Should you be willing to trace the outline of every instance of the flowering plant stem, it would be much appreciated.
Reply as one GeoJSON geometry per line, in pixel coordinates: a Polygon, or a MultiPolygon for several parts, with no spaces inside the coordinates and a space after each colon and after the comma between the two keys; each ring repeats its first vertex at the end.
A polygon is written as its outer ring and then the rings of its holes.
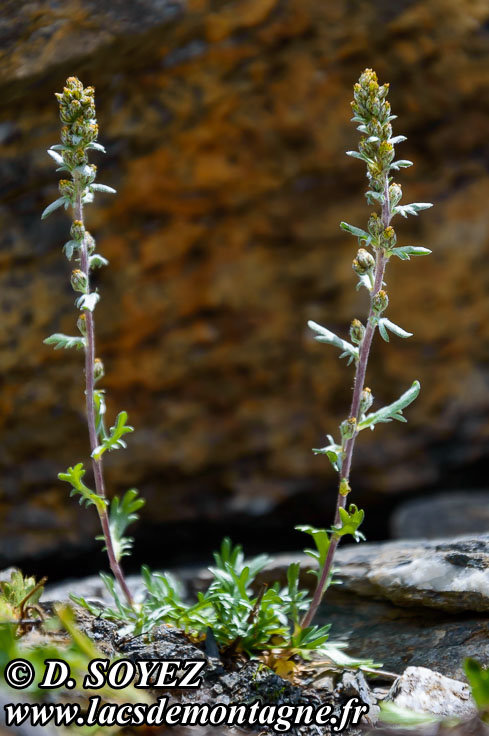
{"type": "MultiPolygon", "coordinates": [[[[359,419],[361,398],[365,383],[366,372],[372,341],[376,327],[374,316],[374,296],[381,290],[387,261],[381,250],[377,250],[374,274],[374,286],[371,293],[369,314],[364,336],[361,345],[355,374],[353,395],[349,417],[355,417],[358,424],[359,419]]],[[[331,539],[325,563],[318,579],[317,585],[310,606],[301,623],[303,627],[309,626],[314,618],[321,601],[333,564],[336,551],[341,537],[333,533],[331,539]]],[[[349,483],[354,446],[357,434],[355,433],[352,437],[346,440],[344,448],[344,458],[338,491],[334,525],[340,524],[340,508],[345,508],[347,496],[340,491],[345,480],[349,483]]],[[[391,218],[391,212],[388,194],[388,178],[385,174],[385,200],[382,210],[382,224],[384,229],[389,226],[391,218]]]]}
{"type": "MultiPolygon", "coordinates": [[[[96,425],[94,395],[95,383],[94,373],[95,353],[95,327],[93,313],[87,309],[85,314],[86,334],[85,357],[85,386],[87,419],[91,453],[98,447],[96,425]]],[[[97,506],[110,567],[129,605],[133,608],[133,600],[125,579],[121,566],[115,556],[114,547],[106,504],[97,506]]],[[[96,492],[102,499],[106,499],[103,469],[103,460],[92,457],[92,465],[96,492]]],[[[84,224],[82,196],[82,190],[76,177],[74,178],[75,190],[74,219],[84,224]]],[[[80,249],[80,263],[82,272],[87,275],[87,286],[89,290],[89,258],[87,242],[84,240],[80,249]]]]}
{"type": "Polygon", "coordinates": [[[403,194],[400,185],[393,182],[390,172],[412,165],[408,160],[395,160],[395,145],[405,140],[405,136],[392,136],[390,105],[387,99],[389,84],[379,85],[375,72],[367,68],[354,87],[353,118],[362,134],[357,152],[351,151],[347,154],[366,163],[369,186],[366,195],[368,203],[381,205],[381,214],[371,213],[366,230],[342,222],[341,227],[357,238],[360,246],[352,266],[359,279],[358,287],[365,287],[370,294],[370,305],[366,325],[355,319],[350,326],[350,343],[335,335],[326,328],[313,322],[308,324],[316,333],[316,339],[342,349],[341,356],[355,362],[355,372],[353,394],[349,416],[340,424],[341,444],[336,444],[331,436],[328,446],[314,452],[327,455],[339,476],[338,493],[334,525],[328,530],[320,530],[309,527],[298,527],[313,536],[318,551],[305,550],[308,554],[319,562],[318,581],[310,605],[301,622],[303,628],[310,626],[332,577],[334,557],[342,535],[352,535],[356,542],[365,537],[358,530],[365,514],[352,503],[347,510],[346,499],[351,490],[350,477],[354,447],[358,433],[369,426],[372,430],[378,422],[406,421],[401,411],[416,398],[420,387],[417,381],[394,403],[375,412],[367,414],[374,400],[370,389],[364,385],[372,341],[377,327],[383,339],[389,341],[388,330],[399,337],[406,338],[412,335],[382,316],[390,302],[384,287],[384,276],[387,262],[394,254],[402,260],[409,260],[411,255],[427,255],[431,252],[425,248],[412,246],[396,247],[396,233],[390,223],[394,215],[417,215],[418,211],[431,207],[430,203],[399,204],[403,194]],[[372,247],[374,255],[365,249],[372,247]]]}
{"type": "Polygon", "coordinates": [[[134,429],[126,424],[127,412],[121,412],[108,432],[105,426],[105,391],[96,388],[96,383],[104,374],[103,364],[95,355],[94,311],[100,295],[90,288],[90,274],[93,268],[107,265],[108,261],[95,251],[95,241],[84,225],[84,205],[93,201],[95,191],[114,193],[113,188],[95,182],[97,168],[88,162],[88,151],[93,150],[104,152],[104,147],[97,143],[98,129],[95,117],[94,88],[85,88],[77,78],[70,77],[61,93],[57,93],[62,124],[61,143],[51,147],[48,152],[58,165],[58,170],[71,173],[71,181],[64,179],[59,182],[60,197],[44,210],[42,219],[61,206],[72,208],[73,220],[70,231],[71,239],[64,246],[65,256],[71,261],[73,257],[81,266],[71,272],[72,289],[79,294],[75,303],[80,312],[77,324],[80,336],[70,336],[57,333],[44,340],[55,348],[83,348],[85,355],[85,389],[87,418],[95,491],[86,486],[82,479],[85,473],[82,462],[69,468],[66,473],[60,473],[58,477],[72,486],[71,495],[79,495],[81,504],[94,505],[99,516],[110,567],[130,608],[135,606],[120,564],[121,557],[130,553],[133,539],[124,535],[127,526],[138,518],[136,512],[144,503],[133,488],[121,499],[115,497],[109,505],[105,490],[102,455],[106,452],[125,447],[123,436],[134,429]]]}

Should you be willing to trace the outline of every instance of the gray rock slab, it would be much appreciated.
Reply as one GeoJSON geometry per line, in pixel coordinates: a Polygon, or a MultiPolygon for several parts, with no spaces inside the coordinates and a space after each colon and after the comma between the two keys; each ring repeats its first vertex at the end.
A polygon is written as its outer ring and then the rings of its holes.
{"type": "Polygon", "coordinates": [[[336,577],[347,590],[366,596],[385,598],[399,605],[416,605],[456,612],[467,611],[489,611],[489,534],[454,539],[405,541],[350,546],[341,549],[337,559],[336,577]]]}
{"type": "Polygon", "coordinates": [[[449,677],[464,680],[463,662],[466,657],[473,657],[485,664],[489,664],[489,615],[462,613],[455,615],[432,609],[412,607],[399,607],[387,601],[364,598],[344,591],[340,586],[330,588],[318,614],[317,624],[331,623],[331,639],[346,643],[346,651],[351,657],[372,658],[386,670],[400,675],[409,666],[423,666],[439,671],[449,677]]]}
{"type": "Polygon", "coordinates": [[[434,539],[442,537],[453,537],[463,535],[485,533],[489,532],[489,490],[467,490],[463,491],[446,492],[424,498],[409,500],[397,507],[390,520],[390,527],[392,536],[397,539],[416,539],[423,538],[434,539]]]}

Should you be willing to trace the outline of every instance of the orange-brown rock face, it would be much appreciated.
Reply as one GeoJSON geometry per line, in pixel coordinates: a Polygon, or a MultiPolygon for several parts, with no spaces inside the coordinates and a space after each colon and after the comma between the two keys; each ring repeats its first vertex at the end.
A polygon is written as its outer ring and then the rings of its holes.
{"type": "Polygon", "coordinates": [[[100,137],[109,155],[96,155],[100,180],[119,189],[115,199],[101,194],[87,212],[87,221],[111,267],[96,276],[102,299],[97,310],[98,351],[106,363],[109,412],[127,409],[137,432],[128,439],[129,450],[111,454],[106,463],[109,489],[138,486],[147,499],[146,518],[156,522],[216,518],[234,514],[263,514],[288,508],[293,520],[328,523],[336,479],[326,459],[311,453],[348,413],[352,375],[333,349],[314,342],[305,325],[311,318],[346,336],[352,317],[365,317],[366,293],[355,292],[351,261],[356,251],[356,241],[338,228],[341,219],[363,227],[370,211],[364,201],[365,173],[362,164],[343,155],[358,143],[350,117],[351,86],[366,65],[376,69],[382,81],[390,81],[396,132],[409,138],[397,151],[416,165],[399,174],[405,201],[433,201],[433,210],[397,224],[399,242],[431,247],[432,257],[388,265],[389,317],[416,335],[408,341],[375,342],[368,378],[378,406],[396,398],[416,377],[422,381],[421,397],[407,411],[409,425],[384,425],[359,439],[352,480],[360,501],[447,483],[466,472],[474,485],[474,464],[487,457],[489,392],[488,352],[489,274],[489,9],[485,1],[435,0],[386,3],[297,0],[70,2],[35,2],[6,4],[1,62],[0,168],[3,189],[0,270],[2,388],[0,392],[1,464],[0,530],[4,560],[52,550],[67,540],[76,545],[97,527],[90,512],[82,512],[55,477],[58,471],[87,457],[80,354],[43,347],[42,339],[53,331],[73,332],[76,318],[62,246],[68,236],[69,220],[60,210],[42,224],[39,213],[56,196],[56,176],[45,148],[57,141],[59,126],[54,93],[72,73],[96,87],[100,137]],[[323,508],[323,518],[313,519],[305,504],[323,508]]]}

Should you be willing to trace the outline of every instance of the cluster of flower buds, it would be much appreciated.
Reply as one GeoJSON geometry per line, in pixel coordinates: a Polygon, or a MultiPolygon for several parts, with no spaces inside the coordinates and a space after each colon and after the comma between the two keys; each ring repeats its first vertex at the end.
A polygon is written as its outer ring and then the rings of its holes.
{"type": "MultiPolygon", "coordinates": [[[[62,155],[64,163],[70,171],[77,167],[87,166],[88,161],[86,151],[90,144],[97,140],[98,128],[95,117],[94,87],[88,87],[84,88],[82,83],[75,77],[69,77],[66,82],[63,92],[54,94],[59,102],[61,120],[64,124],[61,133],[61,139],[63,146],[62,155]]],[[[92,182],[96,176],[94,171],[92,182]]],[[[90,179],[88,171],[86,175],[90,179]]]]}
{"type": "Polygon", "coordinates": [[[355,116],[354,120],[360,123],[359,129],[364,134],[359,143],[359,151],[367,162],[367,172],[370,183],[370,187],[373,192],[382,193],[384,189],[384,176],[395,156],[394,146],[390,141],[392,134],[392,127],[390,123],[392,118],[390,104],[386,99],[389,88],[389,84],[379,85],[376,73],[370,69],[366,69],[354,87],[354,99],[351,104],[355,116]]]}

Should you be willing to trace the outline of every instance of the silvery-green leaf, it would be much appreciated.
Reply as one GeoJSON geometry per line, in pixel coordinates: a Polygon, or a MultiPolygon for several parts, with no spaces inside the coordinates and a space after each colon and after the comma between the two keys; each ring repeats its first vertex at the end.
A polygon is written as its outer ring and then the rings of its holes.
{"type": "Polygon", "coordinates": [[[419,246],[403,246],[397,247],[389,251],[389,255],[395,255],[402,260],[410,260],[410,256],[423,256],[428,255],[432,253],[432,251],[426,248],[419,246]]]}
{"type": "Polygon", "coordinates": [[[67,349],[73,348],[80,349],[84,348],[86,344],[85,338],[76,336],[68,336],[61,333],[55,333],[42,341],[43,343],[49,345],[53,345],[55,350],[62,349],[62,348],[67,349]]]}
{"type": "Polygon", "coordinates": [[[378,192],[374,192],[370,190],[369,190],[365,193],[365,197],[366,197],[369,204],[378,203],[381,205],[385,204],[384,203],[384,197],[383,193],[378,192]]]}
{"type": "Polygon", "coordinates": [[[427,209],[433,206],[432,203],[412,203],[405,205],[397,205],[393,210],[393,214],[400,214],[404,217],[407,217],[409,215],[417,215],[419,211],[427,209]]]}
{"type": "Polygon", "coordinates": [[[89,259],[89,264],[90,268],[96,268],[109,265],[108,264],[108,260],[99,254],[94,253],[89,259]]]}
{"type": "Polygon", "coordinates": [[[68,260],[71,260],[74,250],[78,248],[79,246],[78,242],[74,240],[69,240],[63,247],[63,251],[68,260]]]}
{"type": "Polygon", "coordinates": [[[358,274],[358,278],[359,280],[356,286],[357,292],[363,285],[370,293],[374,285],[373,274],[370,272],[366,274],[358,274]]]}
{"type": "Polygon", "coordinates": [[[64,197],[60,197],[46,207],[41,216],[41,219],[44,219],[50,214],[61,206],[65,205],[65,209],[69,205],[69,201],[66,201],[64,197]]]}
{"type": "Polygon", "coordinates": [[[351,225],[343,221],[340,223],[340,227],[344,230],[357,237],[361,239],[369,242],[371,241],[371,237],[369,233],[362,229],[351,225]]]}
{"type": "Polygon", "coordinates": [[[401,328],[397,325],[386,318],[380,318],[378,322],[379,331],[383,339],[387,342],[389,342],[389,336],[386,330],[388,330],[397,336],[401,338],[407,338],[412,336],[414,334],[408,332],[401,328]]]}
{"type": "Polygon", "coordinates": [[[314,454],[325,454],[330,461],[335,471],[340,472],[342,464],[342,454],[343,450],[342,446],[335,443],[333,438],[331,435],[327,435],[330,444],[322,448],[313,448],[314,454]]]}
{"type": "Polygon", "coordinates": [[[59,166],[65,166],[65,164],[62,156],[54,150],[51,148],[47,150],[47,152],[59,166]]]}
{"type": "Polygon", "coordinates": [[[403,135],[397,135],[399,136],[395,136],[389,139],[389,143],[392,143],[390,144],[395,145],[404,141],[407,140],[407,137],[403,135]]]}
{"type": "Polygon", "coordinates": [[[81,310],[88,310],[92,312],[100,298],[100,295],[96,292],[92,292],[88,294],[83,294],[77,299],[75,303],[77,307],[81,310]]]}
{"type": "Polygon", "coordinates": [[[347,151],[346,154],[347,155],[351,157],[356,158],[365,162],[368,163],[372,160],[364,154],[361,153],[357,151],[347,151]]]}
{"type": "Polygon", "coordinates": [[[100,152],[106,153],[106,150],[103,145],[100,144],[96,142],[92,142],[88,144],[86,148],[96,150],[100,152]]]}
{"type": "Polygon", "coordinates": [[[390,165],[390,169],[393,170],[398,170],[401,168],[405,168],[409,167],[413,165],[413,162],[412,162],[408,160],[396,160],[398,161],[393,161],[390,165]]]}
{"type": "Polygon", "coordinates": [[[85,204],[89,204],[93,202],[94,200],[94,194],[91,192],[87,190],[86,189],[82,197],[82,203],[85,204]]]}
{"type": "Polygon", "coordinates": [[[93,183],[89,186],[91,190],[101,191],[102,192],[115,194],[116,190],[109,186],[102,184],[97,183],[93,183]]]}
{"type": "Polygon", "coordinates": [[[348,354],[352,355],[356,361],[358,358],[358,348],[357,348],[348,342],[340,338],[329,330],[310,320],[308,323],[309,328],[318,334],[314,337],[318,341],[333,345],[348,354]]]}
{"type": "Polygon", "coordinates": [[[357,424],[357,432],[369,427],[373,429],[376,423],[389,422],[394,419],[403,422],[407,421],[402,414],[403,409],[412,403],[418,395],[420,390],[420,385],[419,381],[415,380],[412,385],[398,400],[387,406],[382,408],[375,412],[369,414],[357,424]]]}

